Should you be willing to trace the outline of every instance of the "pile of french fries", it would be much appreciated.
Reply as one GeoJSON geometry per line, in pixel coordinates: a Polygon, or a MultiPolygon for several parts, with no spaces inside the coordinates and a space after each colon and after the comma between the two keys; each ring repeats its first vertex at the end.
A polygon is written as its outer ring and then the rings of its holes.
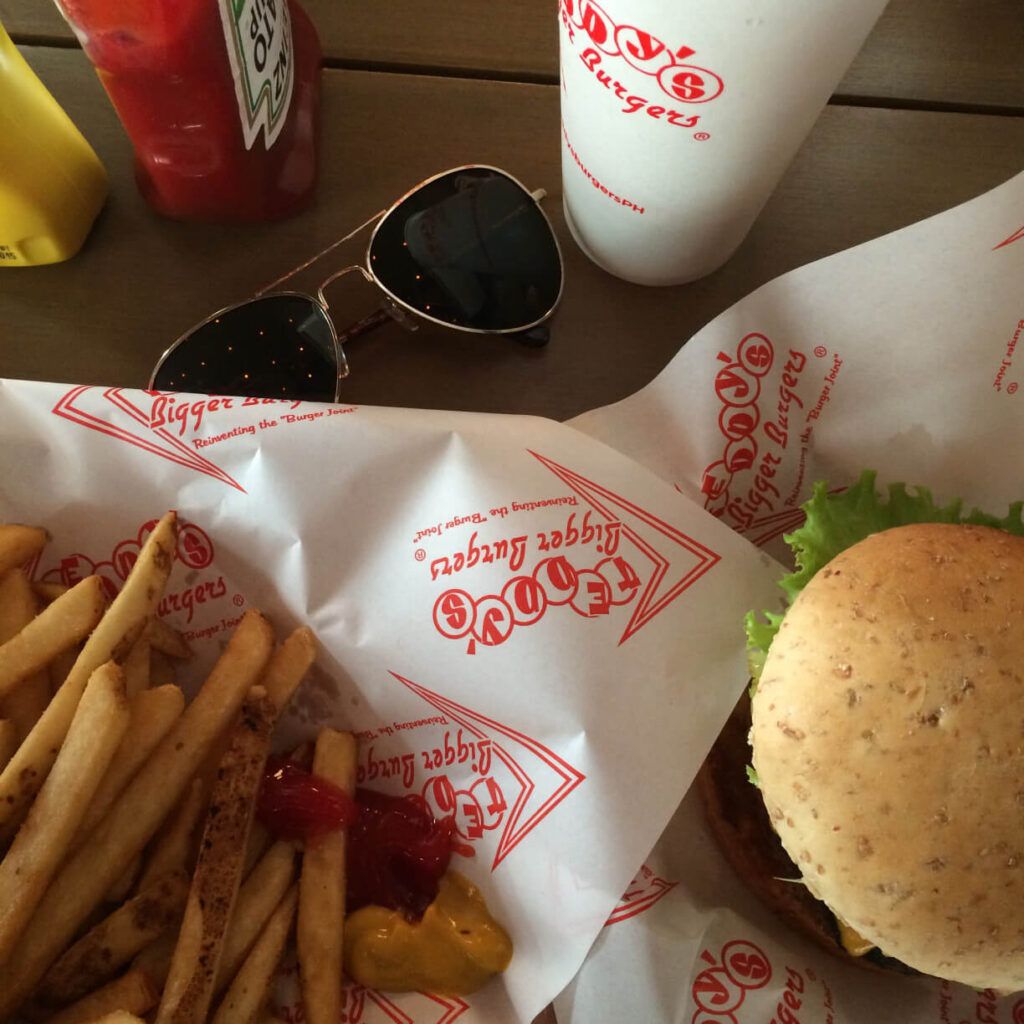
{"type": "MultiPolygon", "coordinates": [[[[168,512],[152,531],[122,589],[108,605],[101,579],[92,576],[69,588],[30,581],[21,568],[37,556],[49,538],[42,528],[0,524],[0,1022],[206,1024],[243,1024],[273,1020],[268,1001],[272,980],[293,933],[298,954],[305,1019],[311,1024],[337,1024],[341,1006],[346,834],[341,829],[300,845],[273,840],[253,816],[276,721],[315,658],[315,638],[308,628],[297,629],[278,646],[270,623],[256,610],[247,611],[191,703],[172,680],[191,653],[183,638],[155,614],[174,561],[177,518],[168,512]]],[[[325,728],[316,739],[312,770],[352,794],[357,753],[353,735],[325,728]]]]}

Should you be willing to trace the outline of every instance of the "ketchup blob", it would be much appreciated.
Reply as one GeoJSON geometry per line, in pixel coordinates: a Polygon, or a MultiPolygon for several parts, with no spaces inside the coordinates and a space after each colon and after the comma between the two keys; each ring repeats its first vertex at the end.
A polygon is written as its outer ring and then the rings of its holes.
{"type": "Polygon", "coordinates": [[[447,870],[452,852],[454,833],[454,816],[435,819],[425,800],[418,795],[394,796],[359,788],[355,795],[360,814],[349,832],[347,867],[347,909],[349,913],[371,904],[400,911],[408,920],[418,920],[437,895],[440,881],[447,870]]]}
{"type": "Polygon", "coordinates": [[[256,808],[257,817],[272,835],[280,839],[305,841],[340,828],[349,829],[346,849],[347,909],[349,913],[372,904],[401,912],[410,921],[418,921],[438,894],[439,885],[448,868],[455,840],[454,815],[436,820],[425,800],[418,795],[394,796],[367,789],[357,789],[354,802],[341,788],[286,759],[270,758],[256,808]]]}
{"type": "Polygon", "coordinates": [[[346,792],[326,779],[312,774],[292,762],[278,758],[269,758],[267,764],[265,777],[257,803],[256,814],[261,823],[277,838],[289,840],[308,840],[351,824],[357,818],[358,810],[355,802],[346,792]]]}

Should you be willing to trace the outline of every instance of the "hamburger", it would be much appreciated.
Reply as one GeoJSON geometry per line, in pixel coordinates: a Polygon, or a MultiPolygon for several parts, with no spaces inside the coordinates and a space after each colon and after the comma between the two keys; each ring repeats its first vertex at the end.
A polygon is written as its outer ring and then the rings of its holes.
{"type": "Polygon", "coordinates": [[[830,496],[821,484],[806,507],[806,525],[787,538],[796,555],[797,570],[782,582],[791,603],[784,615],[748,619],[754,681],[749,699],[739,705],[701,770],[699,784],[713,833],[742,879],[794,926],[826,948],[874,965],[930,974],[979,988],[1024,990],[1024,540],[1019,505],[1004,519],[935,505],[927,491],[894,486],[885,501],[875,494],[873,473],[845,492],[830,496]]]}

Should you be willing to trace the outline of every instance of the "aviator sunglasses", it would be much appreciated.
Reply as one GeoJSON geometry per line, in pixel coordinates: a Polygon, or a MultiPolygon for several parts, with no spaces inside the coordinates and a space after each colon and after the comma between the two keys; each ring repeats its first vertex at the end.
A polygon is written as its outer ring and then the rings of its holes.
{"type": "Polygon", "coordinates": [[[506,335],[533,347],[548,342],[547,325],[561,297],[563,278],[561,254],[554,232],[540,205],[544,190],[532,192],[506,172],[480,164],[448,170],[424,181],[385,210],[379,211],[343,238],[257,292],[254,298],[219,311],[183,334],[160,358],[147,385],[152,390],[288,398],[325,402],[340,401],[341,382],[349,373],[345,344],[391,320],[413,331],[421,320],[468,333],[506,335]],[[355,271],[384,294],[381,308],[339,333],[323,290],[336,279],[355,271]],[[328,275],[313,295],[276,288],[373,224],[364,265],[347,266],[328,275]]]}

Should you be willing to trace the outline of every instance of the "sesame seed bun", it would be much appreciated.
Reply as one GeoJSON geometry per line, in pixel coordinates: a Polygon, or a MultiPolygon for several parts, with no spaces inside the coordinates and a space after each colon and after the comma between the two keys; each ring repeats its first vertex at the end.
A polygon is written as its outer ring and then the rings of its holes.
{"type": "Polygon", "coordinates": [[[770,649],[752,705],[753,762],[771,822],[811,893],[886,954],[917,970],[980,988],[1014,991],[1024,988],[1024,540],[992,528],[944,524],[917,524],[876,533],[842,553],[814,576],[788,611],[770,649]]]}

